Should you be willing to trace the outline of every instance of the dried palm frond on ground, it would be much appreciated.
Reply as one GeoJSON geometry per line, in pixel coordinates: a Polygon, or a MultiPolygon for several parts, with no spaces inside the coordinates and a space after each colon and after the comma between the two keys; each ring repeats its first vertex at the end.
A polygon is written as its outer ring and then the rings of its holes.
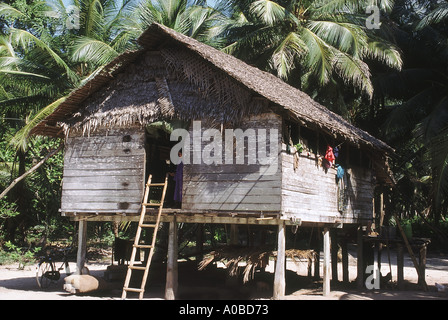
{"type": "MultiPolygon", "coordinates": [[[[231,246],[210,252],[199,264],[198,270],[204,270],[211,262],[222,262],[227,270],[230,276],[237,276],[240,270],[239,265],[240,262],[245,262],[246,264],[243,271],[243,282],[245,283],[254,278],[256,268],[263,268],[268,265],[270,256],[271,257],[277,258],[277,251],[269,250],[268,248],[238,247],[231,246]]],[[[315,252],[311,250],[290,249],[285,251],[286,258],[291,258],[297,265],[301,259],[307,259],[309,264],[315,257],[315,252]]]]}
{"type": "Polygon", "coordinates": [[[267,265],[269,261],[269,257],[273,255],[273,251],[269,250],[266,248],[259,248],[239,247],[231,246],[229,247],[225,247],[221,249],[210,252],[199,264],[198,269],[201,270],[205,269],[210,263],[220,261],[224,263],[225,267],[228,271],[230,276],[234,276],[238,275],[240,262],[246,262],[246,267],[244,271],[244,282],[247,282],[252,270],[252,276],[256,267],[263,267],[267,265]]]}
{"type": "Polygon", "coordinates": [[[291,259],[297,266],[299,262],[300,264],[300,259],[307,259],[308,262],[313,262],[316,256],[316,252],[313,250],[306,250],[292,249],[288,249],[290,250],[286,250],[285,254],[287,258],[291,258],[291,259]]]}

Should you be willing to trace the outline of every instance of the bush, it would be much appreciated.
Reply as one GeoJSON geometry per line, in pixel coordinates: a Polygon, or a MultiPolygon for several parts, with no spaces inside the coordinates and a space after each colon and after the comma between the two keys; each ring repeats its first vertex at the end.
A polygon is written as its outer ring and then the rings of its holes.
{"type": "Polygon", "coordinates": [[[16,246],[9,241],[5,243],[6,250],[0,249],[0,265],[4,265],[8,264],[17,263],[19,264],[18,268],[23,269],[26,265],[35,263],[35,250],[27,250],[16,246]]]}

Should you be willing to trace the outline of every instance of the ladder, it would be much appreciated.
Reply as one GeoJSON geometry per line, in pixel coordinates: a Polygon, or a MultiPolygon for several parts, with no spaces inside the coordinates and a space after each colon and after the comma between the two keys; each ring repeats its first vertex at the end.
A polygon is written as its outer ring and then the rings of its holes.
{"type": "Polygon", "coordinates": [[[140,217],[136,234],[125,280],[122,295],[122,299],[126,299],[127,292],[135,292],[139,293],[139,299],[142,299],[144,294],[144,290],[146,283],[152,258],[154,253],[157,233],[159,227],[162,210],[168,182],[168,174],[166,174],[164,183],[151,183],[152,175],[149,175],[148,180],[146,184],[144,196],[141,208],[140,217]],[[137,249],[149,249],[149,254],[145,266],[135,266],[135,260],[137,249]],[[163,187],[161,199],[160,203],[149,203],[148,200],[150,192],[150,188],[156,186],[163,187]],[[140,288],[133,288],[129,287],[130,282],[133,270],[139,270],[144,272],[140,288]],[[146,224],[144,223],[147,207],[158,207],[158,212],[155,224],[146,224]],[[152,242],[149,244],[140,243],[141,233],[143,229],[150,229],[153,228],[152,242]]]}

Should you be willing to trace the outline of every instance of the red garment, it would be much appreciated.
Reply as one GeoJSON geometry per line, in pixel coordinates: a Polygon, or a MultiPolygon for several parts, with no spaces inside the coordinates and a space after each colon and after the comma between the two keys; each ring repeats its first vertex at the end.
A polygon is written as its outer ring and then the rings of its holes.
{"type": "Polygon", "coordinates": [[[328,145],[327,148],[326,153],[324,158],[332,165],[334,160],[335,160],[335,156],[334,156],[332,147],[328,145]]]}

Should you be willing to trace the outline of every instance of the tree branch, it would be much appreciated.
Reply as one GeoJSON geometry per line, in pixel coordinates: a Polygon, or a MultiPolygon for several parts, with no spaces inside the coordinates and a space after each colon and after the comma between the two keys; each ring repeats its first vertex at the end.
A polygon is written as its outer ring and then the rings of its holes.
{"type": "Polygon", "coordinates": [[[56,154],[62,149],[63,145],[62,143],[58,148],[52,151],[43,158],[40,162],[35,165],[29,170],[19,177],[14,180],[0,195],[0,199],[2,199],[16,184],[22,180],[27,176],[35,171],[50,158],[56,154]]]}

